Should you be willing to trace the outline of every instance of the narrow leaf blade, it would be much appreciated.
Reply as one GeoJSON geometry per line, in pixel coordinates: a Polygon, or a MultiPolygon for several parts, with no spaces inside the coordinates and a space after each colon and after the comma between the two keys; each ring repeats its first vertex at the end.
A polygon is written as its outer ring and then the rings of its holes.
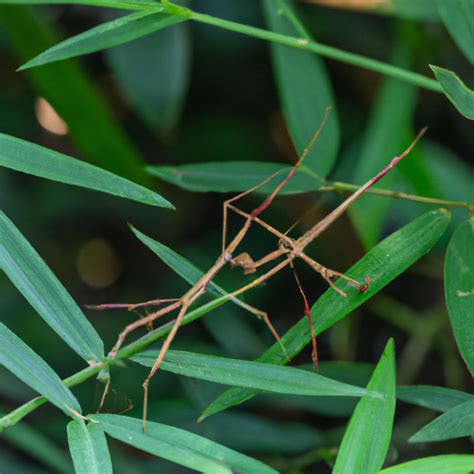
{"type": "Polygon", "coordinates": [[[463,82],[458,75],[451,71],[434,65],[429,65],[443,89],[443,91],[447,97],[461,114],[470,120],[474,120],[474,91],[470,90],[463,82]]]}
{"type": "MultiPolygon", "coordinates": [[[[337,283],[340,288],[347,293],[347,298],[343,298],[331,289],[327,290],[312,307],[311,312],[315,334],[319,334],[347,315],[384,287],[423,255],[428,252],[445,231],[450,221],[450,214],[445,208],[426,213],[388,237],[376,246],[364,257],[346,272],[348,276],[361,281],[367,276],[371,276],[371,285],[368,292],[362,293],[346,284],[337,283]]],[[[281,339],[290,357],[296,356],[312,340],[306,317],[302,319],[290,329],[281,339]]],[[[231,388],[213,402],[203,413],[202,418],[243,402],[256,394],[254,390],[239,388],[231,388]]],[[[273,344],[258,360],[265,363],[284,364],[285,358],[278,344],[273,344]]]]}
{"type": "Polygon", "coordinates": [[[390,442],[396,403],[395,394],[396,380],[394,342],[390,340],[367,386],[368,394],[363,396],[357,405],[346,429],[336,460],[333,472],[335,474],[347,473],[354,474],[374,474],[378,473],[383,464],[390,442]],[[369,393],[374,393],[373,397],[369,393]]]}
{"type": "Polygon", "coordinates": [[[105,434],[99,423],[92,422],[87,424],[82,420],[72,420],[67,427],[67,432],[69,447],[74,464],[75,472],[79,474],[113,474],[112,465],[105,434]]]}
{"type": "MultiPolygon", "coordinates": [[[[314,396],[349,396],[360,397],[366,393],[363,388],[347,384],[304,370],[236,359],[213,356],[181,351],[168,351],[160,368],[181,375],[187,376],[222,384],[252,388],[258,390],[288,394],[314,396]]],[[[158,355],[158,351],[145,351],[131,358],[132,360],[148,367],[152,367],[158,355]]]]}
{"type": "Polygon", "coordinates": [[[150,205],[174,209],[173,205],[160,195],[144,187],[103,169],[18,138],[0,133],[0,166],[54,181],[91,189],[150,205]]]}
{"type": "Polygon", "coordinates": [[[384,469],[379,474],[431,474],[436,472],[438,474],[469,474],[474,471],[474,455],[452,454],[441,455],[423,458],[407,462],[384,469]]]}
{"type": "Polygon", "coordinates": [[[81,408],[76,398],[50,366],[28,346],[2,323],[0,323],[0,363],[25,383],[42,395],[69,416],[75,416],[74,412],[81,413],[81,408]]]}
{"type": "Polygon", "coordinates": [[[2,238],[0,242],[0,267],[29,303],[45,321],[72,349],[86,361],[100,362],[104,357],[104,348],[102,340],[69,294],[39,255],[26,239],[2,211],[0,211],[0,234],[2,238]]]}
{"type": "Polygon", "coordinates": [[[453,235],[447,249],[445,261],[445,295],[451,324],[459,350],[470,372],[474,375],[474,255],[474,220],[472,218],[459,226],[453,235]]]}
{"type": "Polygon", "coordinates": [[[90,416],[91,420],[100,422],[105,432],[112,437],[130,445],[138,449],[201,472],[225,473],[242,472],[276,473],[277,472],[260,462],[195,434],[167,425],[152,422],[148,422],[146,432],[142,432],[141,420],[123,416],[104,414],[90,416]]]}

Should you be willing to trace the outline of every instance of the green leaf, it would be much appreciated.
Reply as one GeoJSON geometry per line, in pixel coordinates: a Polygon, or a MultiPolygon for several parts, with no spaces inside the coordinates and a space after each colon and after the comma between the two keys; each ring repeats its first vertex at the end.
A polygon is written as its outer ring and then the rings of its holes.
{"type": "MultiPolygon", "coordinates": [[[[319,57],[306,52],[272,43],[270,46],[272,55],[274,72],[277,83],[279,95],[287,126],[297,153],[301,155],[320,124],[328,106],[335,106],[335,102],[331,88],[331,84],[323,60],[319,57]]],[[[305,161],[305,165],[322,177],[327,177],[334,164],[337,156],[339,145],[339,129],[336,110],[333,110],[315,145],[309,153],[305,161]]],[[[294,11],[292,1],[280,0],[263,0],[265,18],[270,30],[274,32],[291,36],[302,36],[304,41],[311,40],[294,11]]]]}
{"type": "Polygon", "coordinates": [[[92,422],[87,424],[82,420],[73,420],[67,426],[67,432],[69,447],[73,461],[76,474],[107,474],[113,472],[111,460],[104,431],[99,423],[92,422]]]}
{"type": "Polygon", "coordinates": [[[456,406],[474,398],[474,395],[469,394],[461,391],[444,387],[425,385],[418,385],[416,386],[402,386],[397,388],[397,398],[405,402],[437,411],[444,412],[448,411],[456,406]]]}
{"type": "MultiPolygon", "coordinates": [[[[143,161],[139,153],[120,126],[108,105],[79,63],[72,61],[65,61],[27,71],[26,76],[30,81],[36,94],[46,99],[67,125],[72,143],[86,160],[100,167],[145,185],[151,182],[143,167],[143,161]]],[[[32,8],[20,5],[11,5],[0,8],[0,23],[13,49],[20,62],[25,61],[60,41],[60,36],[44,18],[37,18],[32,8]]]]}
{"type": "Polygon", "coordinates": [[[81,407],[75,397],[49,365],[27,345],[4,325],[0,322],[0,364],[16,375],[21,380],[43,396],[69,416],[76,416],[81,413],[81,407]]]}
{"type": "MultiPolygon", "coordinates": [[[[450,213],[444,209],[439,209],[424,214],[388,237],[375,247],[364,257],[346,272],[347,275],[361,282],[365,277],[370,276],[371,282],[368,292],[362,293],[345,283],[337,282],[338,286],[347,293],[347,298],[343,298],[332,289],[328,289],[313,306],[311,310],[315,334],[319,334],[347,315],[384,287],[423,255],[429,251],[446,229],[450,220],[450,213]]],[[[291,358],[295,357],[311,340],[307,318],[304,317],[282,337],[282,342],[291,358]]],[[[205,411],[202,418],[243,402],[255,395],[255,391],[241,388],[231,388],[215,400],[205,411]]],[[[278,344],[273,344],[258,360],[265,363],[284,364],[286,360],[278,344]]]]}
{"type": "Polygon", "coordinates": [[[104,347],[101,339],[80,309],[69,294],[43,260],[20,232],[2,211],[0,211],[0,234],[3,238],[0,242],[0,267],[25,298],[48,324],[73,350],[85,360],[99,362],[104,358],[104,347]]]}
{"type": "Polygon", "coordinates": [[[472,218],[459,226],[451,238],[447,249],[445,261],[445,295],[451,324],[459,350],[470,372],[474,376],[474,255],[474,219],[472,218]]]}
{"type": "Polygon", "coordinates": [[[423,458],[407,462],[384,469],[379,473],[382,474],[462,474],[470,474],[474,469],[474,455],[454,454],[450,454],[446,455],[441,455],[423,458]]]}
{"type": "Polygon", "coordinates": [[[439,13],[447,29],[452,37],[467,59],[474,65],[474,52],[473,48],[474,42],[474,3],[470,0],[436,0],[439,13]]]}
{"type": "Polygon", "coordinates": [[[428,442],[439,441],[474,435],[474,398],[456,406],[435,419],[426,425],[409,439],[410,442],[428,442]]]}
{"type": "Polygon", "coordinates": [[[150,205],[174,209],[171,203],[158,194],[142,186],[127,180],[110,172],[92,165],[21,139],[0,133],[0,166],[51,180],[95,190],[150,205]]]}
{"type": "Polygon", "coordinates": [[[392,338],[388,343],[382,356],[367,386],[367,390],[374,395],[364,395],[357,405],[346,429],[335,463],[333,474],[347,473],[354,474],[374,474],[378,473],[384,462],[390,441],[396,404],[395,392],[396,382],[394,344],[392,338]]]}
{"type": "Polygon", "coordinates": [[[95,421],[99,421],[108,435],[141,450],[195,470],[202,472],[222,473],[243,472],[274,473],[277,472],[260,462],[195,434],[167,425],[147,421],[147,429],[145,434],[142,430],[141,420],[117,415],[103,414],[105,415],[93,415],[88,417],[95,421]]]}
{"type": "Polygon", "coordinates": [[[151,33],[184,21],[186,18],[161,13],[165,7],[158,5],[152,11],[136,12],[102,24],[95,27],[85,32],[68,39],[52,47],[30,60],[18,69],[22,70],[98,51],[131,41],[151,33]]]}
{"type": "MultiPolygon", "coordinates": [[[[404,148],[402,145],[406,130],[409,126],[416,102],[417,94],[414,86],[392,78],[386,78],[378,93],[372,112],[360,152],[360,158],[352,173],[352,180],[356,183],[364,183],[377,174],[381,167],[381,163],[389,157],[399,155],[404,148]]],[[[389,199],[367,195],[362,197],[350,207],[348,213],[363,244],[367,250],[373,247],[380,238],[390,203],[389,199]]],[[[411,63],[412,50],[401,42],[396,48],[392,56],[392,62],[405,66],[411,63]]],[[[391,173],[383,178],[383,187],[390,189],[396,180],[396,174],[391,173]]]]}
{"type": "Polygon", "coordinates": [[[137,113],[152,130],[166,133],[175,126],[181,114],[189,84],[191,63],[190,38],[185,24],[167,28],[116,48],[109,49],[104,53],[106,58],[117,82],[124,94],[137,113]]]}
{"type": "Polygon", "coordinates": [[[454,72],[434,65],[429,65],[442,87],[443,91],[447,97],[461,114],[465,117],[471,120],[474,120],[474,91],[470,90],[454,72]]]}
{"type": "MultiPolygon", "coordinates": [[[[349,396],[360,397],[367,392],[362,388],[339,382],[305,370],[236,359],[213,356],[181,351],[168,351],[161,366],[163,370],[216,383],[250,388],[258,390],[287,394],[313,396],[349,396]]],[[[158,351],[145,351],[130,358],[132,360],[148,367],[152,367],[158,355],[158,351]]]]}
{"type": "Polygon", "coordinates": [[[29,5],[58,4],[74,4],[91,6],[115,8],[123,9],[138,10],[144,9],[152,6],[156,7],[157,3],[152,0],[0,0],[0,5],[6,4],[7,5],[29,5]]]}
{"type": "MultiPolygon", "coordinates": [[[[278,173],[272,180],[260,188],[255,192],[267,194],[274,190],[277,185],[288,173],[292,168],[281,164],[255,161],[227,161],[225,162],[214,162],[193,164],[177,166],[150,166],[146,168],[150,174],[189,191],[202,192],[241,192],[252,188],[271,176],[278,173]]],[[[281,190],[280,195],[308,192],[319,188],[322,184],[316,175],[306,168],[302,166],[291,180],[281,190]]]]}

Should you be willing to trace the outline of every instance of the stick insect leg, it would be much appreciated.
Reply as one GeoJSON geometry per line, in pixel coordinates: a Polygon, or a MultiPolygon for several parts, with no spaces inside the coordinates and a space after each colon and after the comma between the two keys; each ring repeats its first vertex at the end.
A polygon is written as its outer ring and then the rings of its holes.
{"type": "Polygon", "coordinates": [[[145,307],[158,306],[165,303],[169,303],[173,302],[178,301],[178,298],[168,298],[166,299],[158,299],[150,300],[145,302],[132,304],[128,303],[115,303],[95,305],[85,305],[86,308],[96,310],[121,309],[127,309],[128,311],[132,311],[139,308],[145,307]]]}

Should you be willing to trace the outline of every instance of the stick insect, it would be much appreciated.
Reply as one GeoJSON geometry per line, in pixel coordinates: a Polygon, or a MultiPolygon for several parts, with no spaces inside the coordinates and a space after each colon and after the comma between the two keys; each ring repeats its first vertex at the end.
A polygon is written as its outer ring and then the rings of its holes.
{"type": "MultiPolygon", "coordinates": [[[[276,177],[277,173],[269,177],[254,187],[225,201],[223,205],[223,228],[221,253],[213,265],[184,295],[177,299],[169,299],[153,300],[133,305],[121,304],[106,304],[93,307],[97,309],[122,308],[133,310],[143,307],[156,306],[166,303],[167,305],[126,326],[119,335],[117,341],[110,352],[108,357],[113,358],[129,334],[140,327],[149,326],[158,318],[176,310],[178,314],[143,385],[144,393],[142,428],[146,430],[147,413],[150,381],[159,368],[170,346],[189,307],[206,292],[208,286],[222,268],[229,264],[233,266],[241,266],[246,274],[255,273],[259,267],[269,264],[276,260],[280,260],[274,266],[244,286],[228,294],[229,299],[234,298],[266,281],[286,267],[290,267],[293,271],[304,302],[304,312],[308,319],[310,327],[312,344],[312,359],[316,369],[318,364],[317,346],[308,302],[302,286],[294,270],[294,260],[300,259],[320,274],[333,290],[346,298],[346,294],[332,281],[336,278],[344,279],[362,292],[368,289],[370,282],[369,276],[361,283],[337,271],[325,267],[307,255],[304,249],[348,209],[350,205],[379,180],[402,159],[407,155],[426,131],[426,128],[422,129],[410,145],[404,152],[392,159],[386,167],[362,186],[325,217],[297,239],[290,238],[261,219],[260,215],[268,208],[281,190],[297,172],[320,133],[327,119],[330,109],[328,108],[321,124],[294,166],[261,203],[250,212],[243,211],[234,204],[238,200],[256,191],[276,177]],[[278,248],[256,261],[251,258],[245,251],[234,257],[235,252],[254,222],[278,238],[278,248]],[[228,215],[231,211],[244,218],[244,223],[232,240],[227,244],[227,227],[228,215]]],[[[264,322],[288,359],[288,354],[269,318],[267,313],[244,303],[244,307],[264,322]]],[[[101,403],[104,401],[108,386],[106,386],[101,403]]]]}

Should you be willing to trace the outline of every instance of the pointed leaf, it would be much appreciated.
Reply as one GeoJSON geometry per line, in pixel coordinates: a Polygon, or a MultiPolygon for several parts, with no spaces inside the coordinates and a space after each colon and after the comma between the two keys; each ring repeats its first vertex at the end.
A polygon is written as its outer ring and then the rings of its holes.
{"type": "Polygon", "coordinates": [[[453,235],[447,249],[445,261],[445,295],[451,324],[459,350],[470,372],[474,376],[474,255],[474,219],[472,218],[459,226],[453,235]]]}
{"type": "Polygon", "coordinates": [[[470,90],[454,72],[434,65],[429,65],[443,89],[443,91],[447,97],[461,114],[470,120],[474,120],[474,91],[470,90]]]}
{"type": "Polygon", "coordinates": [[[0,267],[7,275],[11,281],[38,313],[65,342],[79,355],[85,360],[99,362],[104,358],[104,349],[102,341],[85,316],[69,294],[43,260],[20,232],[2,211],[0,211],[0,267]]]}
{"type": "MultiPolygon", "coordinates": [[[[328,75],[323,60],[319,57],[306,52],[272,43],[270,46],[272,55],[274,74],[277,81],[279,95],[287,126],[297,153],[301,155],[321,122],[325,113],[326,108],[335,104],[328,75]]],[[[336,111],[333,111],[323,129],[317,142],[306,158],[305,165],[322,177],[326,177],[335,163],[339,146],[339,129],[336,111]]],[[[305,31],[290,1],[284,0],[263,0],[264,12],[269,29],[274,32],[291,36],[303,36],[302,40],[307,42],[311,39],[305,31]]]]}
{"type": "Polygon", "coordinates": [[[402,401],[422,407],[442,412],[445,412],[466,401],[473,399],[474,395],[469,394],[458,390],[443,387],[424,385],[418,385],[416,386],[402,386],[397,388],[397,398],[402,401]]]}
{"type": "Polygon", "coordinates": [[[335,463],[333,474],[349,473],[354,474],[374,474],[378,473],[384,462],[390,441],[396,404],[395,394],[396,380],[394,342],[390,340],[367,386],[367,390],[375,395],[365,394],[358,403],[346,429],[335,463]]]}
{"type": "Polygon", "coordinates": [[[473,66],[474,64],[474,53],[473,49],[474,41],[474,3],[470,0],[435,0],[441,17],[448,31],[458,46],[473,66]]]}
{"type": "Polygon", "coordinates": [[[100,422],[106,433],[112,437],[141,450],[195,470],[202,472],[222,473],[243,472],[274,473],[277,472],[260,462],[195,434],[167,425],[147,421],[147,429],[145,434],[142,430],[141,420],[117,415],[90,415],[91,420],[100,422]]]}
{"type": "Polygon", "coordinates": [[[69,447],[73,461],[76,474],[108,474],[113,472],[111,460],[104,431],[99,423],[92,422],[87,424],[82,420],[73,420],[67,426],[67,432],[69,447]]]}
{"type": "Polygon", "coordinates": [[[50,366],[28,346],[2,323],[0,323],[0,363],[25,383],[43,396],[69,416],[74,416],[81,413],[81,408],[76,398],[50,366]]]}
{"type": "Polygon", "coordinates": [[[95,52],[125,43],[159,30],[168,27],[186,20],[186,18],[161,13],[165,7],[158,5],[151,12],[147,11],[133,13],[99,25],[85,32],[64,41],[48,49],[21,66],[18,70],[23,70],[65,59],[95,52]]]}
{"type": "Polygon", "coordinates": [[[474,398],[456,406],[435,419],[426,425],[409,439],[410,442],[429,442],[438,441],[474,435],[474,398]]]}
{"type": "Polygon", "coordinates": [[[462,474],[471,474],[474,470],[474,455],[454,454],[450,454],[446,455],[441,455],[423,458],[407,462],[384,469],[379,473],[382,474],[462,474]]]}
{"type": "Polygon", "coordinates": [[[134,183],[103,169],[26,141],[0,133],[0,166],[51,180],[95,190],[150,205],[175,209],[171,203],[158,194],[140,185],[134,183]]]}
{"type": "MultiPolygon", "coordinates": [[[[209,381],[216,383],[252,388],[258,390],[288,394],[314,396],[349,396],[360,397],[367,392],[362,388],[336,381],[308,371],[299,369],[272,365],[255,362],[200,354],[181,351],[168,351],[160,368],[177,374],[209,381]]],[[[158,351],[146,351],[130,358],[132,360],[148,367],[152,367],[158,355],[158,351]]]]}
{"type": "MultiPolygon", "coordinates": [[[[445,208],[426,213],[388,237],[375,247],[345,274],[359,281],[363,281],[365,277],[370,276],[371,282],[368,292],[362,293],[345,283],[338,282],[338,286],[347,293],[347,298],[342,297],[331,289],[327,290],[312,307],[311,312],[315,334],[319,334],[347,315],[384,287],[413,263],[430,250],[447,228],[450,220],[450,214],[445,208]]],[[[303,318],[282,337],[282,342],[291,358],[297,355],[311,340],[307,318],[303,318]]],[[[213,402],[203,413],[203,418],[245,401],[255,395],[255,391],[241,388],[231,388],[213,402]]],[[[286,359],[279,345],[274,343],[258,360],[265,363],[284,364],[286,359]]]]}
{"type": "MultiPolygon", "coordinates": [[[[291,167],[276,163],[252,161],[226,161],[224,162],[213,162],[174,166],[150,166],[146,168],[150,174],[189,191],[202,192],[242,192],[252,188],[276,173],[276,177],[255,192],[267,194],[274,190],[280,180],[290,171],[291,167]]],[[[321,186],[321,180],[306,167],[302,166],[291,180],[282,188],[280,195],[291,194],[313,191],[321,186]]]]}

